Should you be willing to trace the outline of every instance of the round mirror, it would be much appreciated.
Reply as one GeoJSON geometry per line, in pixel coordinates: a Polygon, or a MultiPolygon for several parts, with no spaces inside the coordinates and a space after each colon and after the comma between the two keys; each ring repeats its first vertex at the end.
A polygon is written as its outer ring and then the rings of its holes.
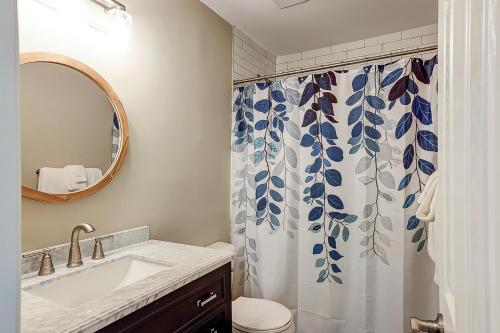
{"type": "Polygon", "coordinates": [[[109,84],[96,72],[87,66],[73,59],[55,54],[41,53],[26,53],[21,55],[20,80],[20,95],[22,170],[23,196],[31,199],[54,202],[78,199],[94,193],[109,183],[118,172],[127,153],[128,141],[128,129],[126,115],[120,100],[109,84]]]}

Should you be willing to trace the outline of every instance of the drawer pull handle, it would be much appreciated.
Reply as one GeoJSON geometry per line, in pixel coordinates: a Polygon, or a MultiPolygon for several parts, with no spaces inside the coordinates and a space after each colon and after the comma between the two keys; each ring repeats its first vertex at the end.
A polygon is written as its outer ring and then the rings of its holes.
{"type": "Polygon", "coordinates": [[[196,305],[197,303],[197,307],[201,308],[208,304],[209,303],[217,298],[217,294],[214,292],[210,292],[206,298],[197,300],[196,305]]]}

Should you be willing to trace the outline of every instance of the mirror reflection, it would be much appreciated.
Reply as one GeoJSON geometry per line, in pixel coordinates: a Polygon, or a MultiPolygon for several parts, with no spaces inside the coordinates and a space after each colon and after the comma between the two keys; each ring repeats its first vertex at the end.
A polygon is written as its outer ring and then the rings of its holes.
{"type": "Polygon", "coordinates": [[[63,65],[47,62],[35,62],[22,65],[20,69],[20,94],[22,153],[22,181],[24,185],[44,193],[61,194],[81,191],[98,183],[111,166],[118,150],[120,137],[119,123],[113,107],[105,92],[89,78],[77,70],[63,65]]]}

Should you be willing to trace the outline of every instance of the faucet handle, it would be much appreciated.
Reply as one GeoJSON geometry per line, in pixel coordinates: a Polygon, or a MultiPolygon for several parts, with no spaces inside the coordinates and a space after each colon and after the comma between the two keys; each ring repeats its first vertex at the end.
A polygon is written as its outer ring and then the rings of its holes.
{"type": "Polygon", "coordinates": [[[113,235],[109,235],[109,236],[100,237],[96,237],[95,239],[95,243],[92,258],[94,260],[100,260],[105,258],[105,256],[102,245],[101,241],[107,239],[109,239],[113,237],[113,235]]]}
{"type": "Polygon", "coordinates": [[[28,258],[38,256],[42,256],[40,268],[38,274],[40,276],[44,276],[49,275],[54,273],[55,271],[52,260],[51,254],[52,250],[50,249],[44,249],[42,250],[23,255],[24,258],[28,258]]]}

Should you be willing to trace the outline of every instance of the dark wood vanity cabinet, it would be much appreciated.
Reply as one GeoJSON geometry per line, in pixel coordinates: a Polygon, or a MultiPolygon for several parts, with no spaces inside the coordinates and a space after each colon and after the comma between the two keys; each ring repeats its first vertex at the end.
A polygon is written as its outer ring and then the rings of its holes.
{"type": "Polygon", "coordinates": [[[231,333],[231,264],[226,265],[210,273],[155,301],[102,329],[97,332],[108,333],[167,333],[171,332],[194,333],[231,333]]]}

